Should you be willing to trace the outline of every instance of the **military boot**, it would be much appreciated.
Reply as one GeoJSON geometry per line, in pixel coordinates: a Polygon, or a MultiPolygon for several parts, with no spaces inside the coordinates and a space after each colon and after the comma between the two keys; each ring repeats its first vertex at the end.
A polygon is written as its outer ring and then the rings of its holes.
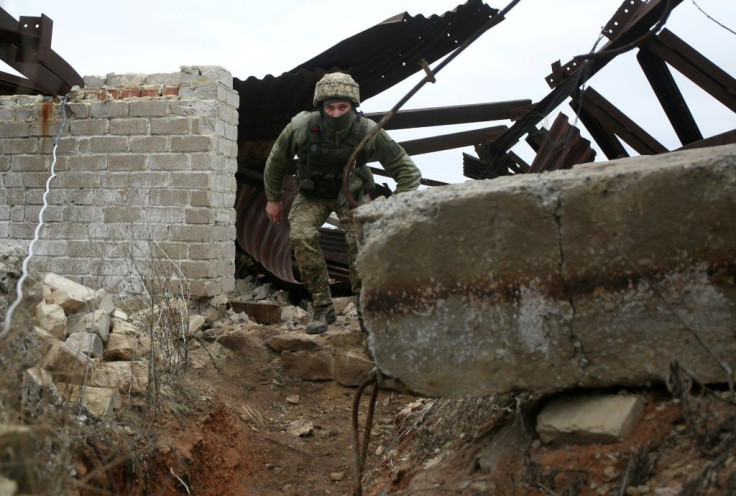
{"type": "Polygon", "coordinates": [[[306,332],[309,334],[320,334],[326,332],[328,324],[334,323],[336,320],[336,315],[332,303],[324,305],[316,306],[313,311],[312,319],[307,325],[306,332]]]}

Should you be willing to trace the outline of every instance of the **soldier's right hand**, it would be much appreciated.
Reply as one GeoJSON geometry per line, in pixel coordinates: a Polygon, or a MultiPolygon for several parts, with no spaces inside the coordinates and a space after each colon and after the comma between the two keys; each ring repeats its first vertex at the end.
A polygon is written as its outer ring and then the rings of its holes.
{"type": "Polygon", "coordinates": [[[280,223],[283,217],[283,207],[281,201],[267,201],[266,210],[267,215],[270,221],[276,224],[280,223]]]}

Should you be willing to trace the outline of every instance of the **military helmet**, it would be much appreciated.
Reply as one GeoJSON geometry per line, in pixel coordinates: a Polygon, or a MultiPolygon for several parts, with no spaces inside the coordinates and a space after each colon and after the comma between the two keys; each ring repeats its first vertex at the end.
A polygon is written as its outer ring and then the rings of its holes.
{"type": "Polygon", "coordinates": [[[326,74],[316,83],[313,104],[317,108],[321,102],[327,99],[345,99],[353,102],[354,106],[358,106],[360,102],[359,85],[350,75],[337,72],[326,74]]]}

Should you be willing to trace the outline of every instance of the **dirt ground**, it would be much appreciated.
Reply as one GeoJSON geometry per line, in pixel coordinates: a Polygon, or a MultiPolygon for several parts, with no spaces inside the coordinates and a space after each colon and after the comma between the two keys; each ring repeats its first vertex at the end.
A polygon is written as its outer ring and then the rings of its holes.
{"type": "MultiPolygon", "coordinates": [[[[664,386],[656,386],[634,391],[646,400],[646,414],[633,433],[619,444],[545,447],[534,435],[534,415],[544,401],[527,395],[457,400],[422,398],[385,389],[378,394],[362,487],[364,495],[639,495],[736,495],[736,409],[733,395],[725,386],[715,390],[692,387],[678,400],[664,386]]],[[[296,496],[351,495],[354,490],[354,439],[352,412],[357,390],[329,382],[310,382],[284,375],[274,354],[233,351],[213,342],[201,341],[190,350],[191,365],[187,372],[162,380],[156,419],[150,426],[149,449],[126,474],[118,473],[114,494],[183,494],[203,496],[292,495],[296,496]],[[291,429],[306,425],[300,433],[291,429]]],[[[367,394],[360,403],[359,427],[362,435],[369,403],[367,394]]],[[[284,331],[277,326],[260,326],[252,332],[265,336],[284,331]]],[[[110,494],[93,491],[84,494],[110,494]]]]}

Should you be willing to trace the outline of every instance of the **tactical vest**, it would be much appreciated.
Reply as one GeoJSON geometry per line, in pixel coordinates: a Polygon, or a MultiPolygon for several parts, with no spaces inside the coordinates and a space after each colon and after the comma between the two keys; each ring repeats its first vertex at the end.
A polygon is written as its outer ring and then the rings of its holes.
{"type": "MultiPolygon", "coordinates": [[[[326,200],[333,200],[337,198],[342,186],[342,181],[346,164],[354,149],[363,138],[367,131],[367,125],[361,121],[361,114],[357,114],[349,135],[339,145],[326,139],[320,114],[316,112],[310,117],[308,132],[308,145],[297,151],[299,162],[297,170],[297,182],[299,191],[307,197],[326,200]]],[[[365,154],[361,151],[356,158],[356,169],[366,164],[365,154]]]]}

